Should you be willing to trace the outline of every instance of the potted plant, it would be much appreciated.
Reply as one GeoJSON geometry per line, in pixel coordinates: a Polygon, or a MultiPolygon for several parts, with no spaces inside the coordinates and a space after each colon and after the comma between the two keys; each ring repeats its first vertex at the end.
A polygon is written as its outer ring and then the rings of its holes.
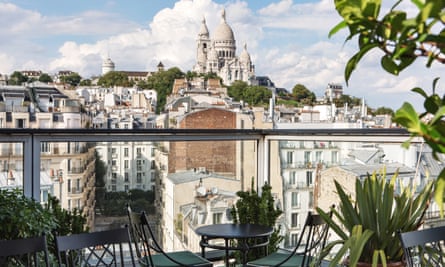
{"type": "Polygon", "coordinates": [[[428,183],[417,192],[415,186],[403,186],[400,181],[396,186],[398,173],[394,174],[390,180],[386,180],[386,172],[369,175],[362,181],[357,179],[355,183],[355,196],[353,199],[336,180],[335,185],[339,198],[339,204],[338,209],[332,208],[333,216],[329,217],[329,212],[316,208],[319,213],[338,236],[337,240],[329,241],[323,252],[323,256],[335,251],[335,255],[331,261],[330,266],[337,266],[342,263],[348,266],[403,266],[403,250],[397,234],[399,230],[403,232],[416,230],[423,222],[423,218],[430,201],[432,190],[432,182],[428,183]]]}
{"type": "MultiPolygon", "coordinates": [[[[276,207],[272,192],[272,187],[267,183],[263,185],[261,195],[254,189],[254,179],[252,178],[251,190],[243,191],[238,191],[237,194],[240,198],[233,207],[231,211],[231,215],[233,218],[233,222],[242,224],[246,223],[250,223],[274,227],[274,231],[270,237],[267,251],[270,253],[276,251],[280,242],[281,242],[283,238],[280,234],[281,228],[275,224],[278,218],[282,213],[282,211],[276,207]]],[[[259,250],[250,250],[248,256],[248,260],[260,258],[266,255],[265,251],[259,250]]]]}

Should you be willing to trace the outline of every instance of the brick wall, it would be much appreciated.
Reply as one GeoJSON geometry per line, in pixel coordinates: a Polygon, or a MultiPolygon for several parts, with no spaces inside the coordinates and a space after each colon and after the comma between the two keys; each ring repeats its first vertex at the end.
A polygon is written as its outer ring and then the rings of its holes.
{"type": "MultiPolygon", "coordinates": [[[[170,146],[169,169],[169,173],[203,167],[210,172],[222,173],[235,175],[236,167],[236,141],[189,141],[187,142],[172,142],[170,146]]],[[[192,113],[186,116],[180,123],[180,128],[197,129],[232,129],[236,128],[236,113],[218,108],[212,108],[192,113]]]]}

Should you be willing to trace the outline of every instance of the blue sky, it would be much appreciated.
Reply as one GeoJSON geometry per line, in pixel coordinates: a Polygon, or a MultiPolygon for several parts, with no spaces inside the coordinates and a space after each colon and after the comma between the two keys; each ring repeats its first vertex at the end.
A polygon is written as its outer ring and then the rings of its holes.
{"type": "MultiPolygon", "coordinates": [[[[247,48],[255,65],[257,75],[270,77],[277,86],[291,90],[295,84],[303,84],[318,96],[322,95],[328,83],[341,83],[344,87],[344,93],[365,99],[366,103],[373,108],[384,106],[396,109],[405,101],[413,102],[420,110],[421,105],[420,96],[409,91],[412,87],[419,86],[430,92],[431,81],[442,74],[439,66],[427,70],[422,60],[396,78],[386,73],[379,67],[379,56],[377,52],[366,57],[353,74],[348,87],[344,81],[343,72],[346,61],[356,49],[354,41],[344,45],[346,30],[328,39],[328,31],[341,20],[334,8],[333,0],[212,0],[130,0],[82,0],[74,1],[44,0],[35,1],[25,0],[8,1],[0,0],[0,37],[0,73],[8,75],[17,70],[39,70],[52,74],[60,70],[73,70],[85,78],[100,74],[102,61],[109,56],[116,65],[116,70],[137,71],[153,71],[160,60],[167,68],[178,67],[184,71],[191,70],[195,62],[196,52],[196,37],[204,16],[211,35],[220,22],[222,9],[226,10],[227,22],[233,29],[237,43],[237,54],[241,53],[243,45],[247,43],[247,48]]],[[[394,1],[384,0],[388,5],[394,1]]]]}

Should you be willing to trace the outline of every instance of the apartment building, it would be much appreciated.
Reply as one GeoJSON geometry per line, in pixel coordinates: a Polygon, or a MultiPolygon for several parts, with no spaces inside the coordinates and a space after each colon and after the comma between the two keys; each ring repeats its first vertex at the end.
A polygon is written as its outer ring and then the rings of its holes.
{"type": "MultiPolygon", "coordinates": [[[[94,147],[90,144],[83,142],[59,142],[55,143],[41,142],[40,146],[41,152],[41,202],[47,201],[49,195],[59,198],[61,206],[67,210],[77,209],[87,216],[87,224],[91,227],[94,221],[94,200],[95,196],[94,187],[95,182],[94,165],[95,160],[94,153],[94,147]]],[[[22,86],[0,86],[0,128],[84,128],[88,121],[88,117],[82,113],[78,100],[69,98],[54,87],[42,83],[37,82],[22,86]]],[[[23,150],[21,142],[11,144],[0,144],[0,188],[21,187],[23,182],[23,150]]]]}

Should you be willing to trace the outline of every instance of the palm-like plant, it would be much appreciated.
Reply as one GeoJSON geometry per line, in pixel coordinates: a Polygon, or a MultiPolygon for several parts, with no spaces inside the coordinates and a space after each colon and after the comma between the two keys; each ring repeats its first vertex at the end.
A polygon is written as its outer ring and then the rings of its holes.
{"type": "Polygon", "coordinates": [[[355,199],[351,199],[339,183],[335,182],[336,189],[340,199],[339,209],[332,208],[333,217],[329,217],[329,213],[317,208],[317,210],[340,239],[330,242],[326,247],[324,254],[330,253],[334,248],[338,248],[330,266],[337,266],[347,256],[349,266],[356,266],[358,262],[372,263],[375,267],[379,262],[385,267],[387,263],[402,261],[403,251],[397,235],[398,230],[402,232],[416,230],[422,224],[424,215],[431,198],[432,186],[431,182],[424,186],[419,192],[415,192],[415,187],[400,185],[399,194],[396,190],[397,172],[388,182],[384,172],[378,174],[374,173],[362,181],[357,178],[355,186],[355,199]]]}

